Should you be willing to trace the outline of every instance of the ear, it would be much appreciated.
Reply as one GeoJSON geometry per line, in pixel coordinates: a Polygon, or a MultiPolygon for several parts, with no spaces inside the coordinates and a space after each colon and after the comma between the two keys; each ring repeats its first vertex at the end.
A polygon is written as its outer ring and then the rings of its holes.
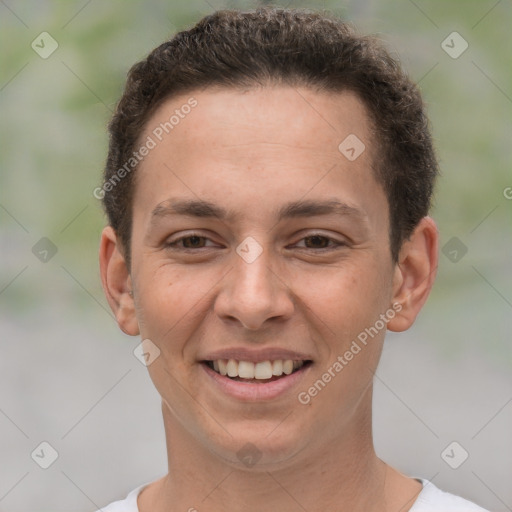
{"type": "Polygon", "coordinates": [[[123,253],[121,244],[115,232],[111,226],[106,226],[102,232],[100,246],[99,259],[101,276],[104,292],[111,308],[122,331],[129,335],[135,336],[139,334],[139,327],[135,312],[135,308],[131,278],[123,253]]]}
{"type": "Polygon", "coordinates": [[[416,317],[427,299],[434,282],[438,264],[438,230],[433,220],[429,217],[424,217],[417,226],[408,240],[404,242],[399,254],[399,260],[395,267],[395,271],[393,279],[393,296],[392,303],[396,304],[395,308],[396,316],[388,322],[387,326],[389,330],[398,332],[407,330],[414,322],[416,317]]]}

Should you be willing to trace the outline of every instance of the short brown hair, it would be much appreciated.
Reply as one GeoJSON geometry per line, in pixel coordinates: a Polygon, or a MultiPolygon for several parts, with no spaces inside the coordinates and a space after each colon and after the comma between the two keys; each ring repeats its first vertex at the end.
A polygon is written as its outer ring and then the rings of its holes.
{"type": "Polygon", "coordinates": [[[250,11],[222,10],[205,17],[189,30],[182,31],[156,48],[143,60],[135,64],[129,71],[126,86],[109,126],[110,142],[104,180],[115,184],[102,196],[109,223],[120,238],[128,265],[130,258],[134,172],[123,173],[123,179],[111,180],[131,157],[149,118],[164,100],[181,93],[211,86],[246,88],[276,84],[307,87],[321,91],[337,92],[345,90],[355,92],[365,105],[376,132],[378,155],[373,164],[376,179],[382,184],[388,199],[390,218],[390,245],[393,261],[397,261],[400,248],[421,219],[428,214],[437,170],[437,163],[422,99],[418,89],[377,39],[370,36],[361,36],[345,21],[307,10],[265,7],[250,11]]]}

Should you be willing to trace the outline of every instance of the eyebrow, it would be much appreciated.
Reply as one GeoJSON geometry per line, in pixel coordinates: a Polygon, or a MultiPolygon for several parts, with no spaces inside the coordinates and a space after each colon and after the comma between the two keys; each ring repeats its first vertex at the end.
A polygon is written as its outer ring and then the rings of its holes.
{"type": "MultiPolygon", "coordinates": [[[[180,215],[201,218],[214,218],[227,221],[235,221],[241,216],[233,211],[227,210],[220,206],[210,202],[202,200],[177,200],[169,199],[158,205],[153,209],[151,216],[151,223],[155,223],[158,218],[176,215],[180,215]]],[[[335,199],[321,201],[315,200],[302,200],[290,202],[280,207],[277,211],[275,215],[278,221],[286,219],[325,215],[351,216],[362,220],[368,216],[361,210],[335,199]]]]}

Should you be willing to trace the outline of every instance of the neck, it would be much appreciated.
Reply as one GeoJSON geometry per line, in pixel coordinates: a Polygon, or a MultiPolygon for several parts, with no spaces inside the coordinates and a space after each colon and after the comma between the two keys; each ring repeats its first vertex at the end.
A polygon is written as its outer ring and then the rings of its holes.
{"type": "MultiPolygon", "coordinates": [[[[404,477],[390,468],[376,456],[373,445],[371,423],[371,413],[361,418],[352,418],[346,428],[335,434],[327,432],[315,447],[310,445],[301,453],[295,455],[285,463],[266,468],[254,466],[250,469],[241,469],[215,455],[184,429],[164,404],[163,412],[168,454],[168,475],[146,488],[139,497],[139,512],[162,512],[171,510],[207,510],[211,512],[229,512],[241,510],[248,512],[258,512],[269,507],[284,512],[303,510],[318,512],[326,510],[381,512],[394,509],[409,510],[403,506],[419,491],[419,484],[404,477]]],[[[371,389],[367,398],[371,401],[371,389]]]]}

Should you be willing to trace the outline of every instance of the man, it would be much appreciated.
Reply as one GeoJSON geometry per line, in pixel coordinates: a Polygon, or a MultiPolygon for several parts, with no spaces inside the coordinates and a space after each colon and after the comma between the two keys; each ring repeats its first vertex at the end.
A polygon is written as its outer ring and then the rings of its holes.
{"type": "Polygon", "coordinates": [[[481,507],[442,491],[426,480],[407,477],[376,457],[372,437],[372,380],[378,364],[386,330],[403,331],[410,328],[431,290],[437,265],[438,233],[428,213],[437,166],[420,94],[389,55],[373,38],[357,36],[344,22],[308,12],[267,8],[249,12],[220,11],[160,46],[130,71],[127,84],[110,126],[111,139],[104,184],[100,191],[110,223],[101,234],[100,263],[104,290],[122,331],[141,338],[150,376],[161,396],[168,455],[168,474],[157,481],[137,488],[124,500],[102,509],[109,512],[219,511],[350,511],[381,512],[482,511],[481,507]]]}

